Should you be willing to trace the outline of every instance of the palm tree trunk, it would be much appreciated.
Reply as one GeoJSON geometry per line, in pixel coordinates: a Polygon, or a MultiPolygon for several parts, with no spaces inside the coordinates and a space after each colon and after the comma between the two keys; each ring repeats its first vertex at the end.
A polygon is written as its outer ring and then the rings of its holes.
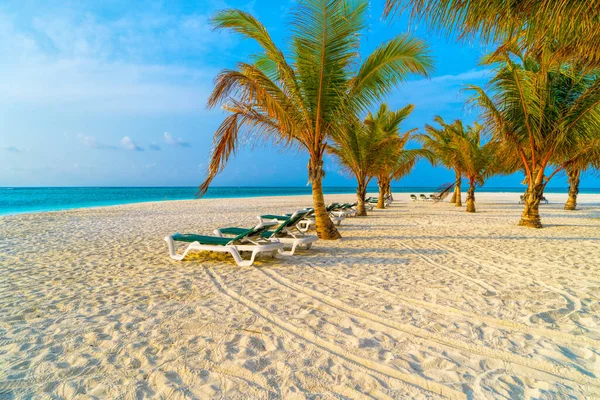
{"type": "Polygon", "coordinates": [[[392,201],[393,201],[393,198],[391,188],[391,180],[386,182],[386,196],[390,196],[392,201]]]}
{"type": "Polygon", "coordinates": [[[455,186],[454,190],[454,194],[453,196],[455,200],[454,202],[456,207],[460,207],[462,206],[461,189],[461,182],[460,180],[456,181],[458,182],[455,186]]]}
{"type": "Polygon", "coordinates": [[[377,207],[379,209],[384,209],[385,205],[384,201],[386,190],[386,180],[380,180],[378,181],[379,191],[377,207]]]}
{"type": "Polygon", "coordinates": [[[330,218],[326,208],[323,194],[322,185],[323,172],[322,167],[323,163],[321,159],[315,163],[311,160],[309,168],[309,174],[312,185],[312,190],[313,204],[316,223],[317,235],[319,239],[328,240],[333,240],[341,238],[341,236],[330,218]]]}
{"type": "Polygon", "coordinates": [[[467,194],[467,203],[466,212],[474,213],[476,212],[475,203],[475,183],[474,179],[471,178],[469,181],[469,188],[467,194]]]}
{"type": "Polygon", "coordinates": [[[358,182],[357,191],[357,197],[358,201],[357,210],[357,216],[366,216],[367,214],[365,205],[366,193],[366,183],[363,181],[359,180],[358,182]]]}
{"type": "Polygon", "coordinates": [[[567,172],[569,183],[568,199],[565,205],[564,210],[576,210],[577,204],[577,198],[579,190],[580,177],[581,171],[577,169],[573,170],[570,170],[567,172]]]}
{"type": "Polygon", "coordinates": [[[461,174],[457,171],[455,169],[456,181],[454,182],[457,182],[455,186],[454,190],[450,203],[456,203],[457,199],[458,198],[460,202],[460,194],[461,174]]]}
{"type": "Polygon", "coordinates": [[[533,184],[529,183],[526,191],[524,195],[524,209],[519,225],[534,228],[542,228],[541,219],[539,213],[539,206],[542,195],[543,197],[544,184],[539,182],[534,182],[533,184]]]}

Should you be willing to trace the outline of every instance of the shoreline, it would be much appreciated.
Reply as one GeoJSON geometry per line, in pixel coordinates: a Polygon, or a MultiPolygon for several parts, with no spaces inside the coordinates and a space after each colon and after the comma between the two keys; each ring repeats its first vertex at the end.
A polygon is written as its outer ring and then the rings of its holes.
{"type": "MultiPolygon", "coordinates": [[[[224,197],[214,197],[195,199],[146,200],[109,204],[69,207],[53,209],[36,210],[17,212],[9,212],[3,213],[0,209],[0,218],[23,215],[58,213],[68,212],[76,210],[82,210],[115,207],[141,204],[145,204],[193,201],[228,200],[245,199],[265,199],[280,198],[307,197],[312,205],[312,199],[310,194],[298,194],[280,195],[274,194],[272,195],[248,196],[224,197]]],[[[496,191],[490,192],[488,191],[476,192],[476,202],[492,204],[496,202],[503,203],[511,203],[513,200],[518,202],[520,192],[496,191]]],[[[599,193],[580,193],[578,196],[578,204],[595,206],[596,205],[600,206],[600,190],[599,193]]],[[[567,199],[567,193],[555,193],[549,192],[544,194],[551,203],[564,203],[567,199]]],[[[400,201],[411,201],[408,195],[413,194],[420,195],[419,191],[407,192],[401,192],[393,192],[394,198],[400,201]]],[[[338,196],[356,196],[349,193],[326,193],[325,197],[338,196]]],[[[378,192],[369,192],[366,196],[377,196],[378,192]]],[[[466,196],[466,192],[462,191],[463,203],[466,196]]],[[[442,202],[448,202],[449,197],[442,202]]],[[[426,191],[421,191],[426,194],[430,193],[426,191]]],[[[355,201],[353,200],[347,199],[347,201],[355,201]]]]}

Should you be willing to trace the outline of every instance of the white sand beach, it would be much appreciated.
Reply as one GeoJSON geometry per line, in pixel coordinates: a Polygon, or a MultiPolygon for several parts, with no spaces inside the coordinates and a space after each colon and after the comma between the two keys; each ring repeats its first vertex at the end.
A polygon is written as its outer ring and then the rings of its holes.
{"type": "MultiPolygon", "coordinates": [[[[229,255],[196,254],[181,262],[170,260],[163,237],[174,232],[209,234],[217,227],[254,225],[257,214],[289,212],[312,203],[308,196],[161,202],[0,217],[0,398],[128,399],[132,398],[207,399],[283,399],[530,398],[600,398],[600,195],[579,195],[579,211],[563,211],[566,195],[547,194],[550,204],[541,206],[543,229],[537,230],[516,226],[522,210],[516,193],[477,193],[477,215],[447,203],[410,202],[408,194],[397,194],[391,208],[373,211],[368,217],[346,219],[340,228],[343,240],[316,242],[312,249],[291,257],[261,260],[252,267],[238,268],[229,255]]],[[[354,195],[327,195],[326,201],[354,201],[354,195]]]]}

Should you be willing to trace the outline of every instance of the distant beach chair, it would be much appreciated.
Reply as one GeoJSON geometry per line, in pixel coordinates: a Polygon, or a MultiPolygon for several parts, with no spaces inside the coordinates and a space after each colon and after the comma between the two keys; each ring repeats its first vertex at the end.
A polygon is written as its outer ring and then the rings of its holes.
{"type": "Polygon", "coordinates": [[[392,204],[393,200],[393,197],[391,193],[384,197],[384,203],[386,207],[388,207],[392,204]]]}
{"type": "Polygon", "coordinates": [[[365,208],[370,211],[372,211],[375,206],[377,205],[378,201],[377,197],[369,197],[365,199],[365,208]]]}
{"type": "Polygon", "coordinates": [[[354,217],[357,215],[357,211],[355,207],[359,204],[356,202],[354,203],[345,203],[341,205],[340,209],[343,213],[345,218],[346,217],[354,217]]]}
{"type": "Polygon", "coordinates": [[[327,206],[326,209],[329,214],[330,219],[338,226],[342,224],[341,223],[344,219],[345,218],[345,214],[342,209],[342,205],[336,202],[335,202],[327,206]]]}
{"type": "Polygon", "coordinates": [[[418,201],[418,199],[416,195],[412,194],[411,193],[410,197],[412,201],[418,201]]]}
{"type": "MultiPolygon", "coordinates": [[[[545,196],[542,196],[540,200],[540,203],[549,204],[549,202],[545,196]]],[[[524,204],[525,202],[525,195],[520,195],[519,205],[520,204],[524,204]]]]}
{"type": "Polygon", "coordinates": [[[261,221],[258,225],[251,229],[247,229],[236,236],[232,238],[226,238],[215,236],[208,236],[193,234],[184,234],[176,233],[170,236],[165,237],[171,258],[178,261],[183,260],[190,251],[204,251],[230,253],[238,266],[244,267],[253,265],[256,256],[261,253],[269,253],[274,257],[285,244],[278,242],[272,242],[262,237],[262,233],[266,231],[277,223],[266,223],[261,221]],[[176,254],[175,242],[183,242],[190,243],[182,254],[176,254]],[[240,253],[246,251],[252,253],[250,260],[243,260],[240,253]]]}
{"type": "Polygon", "coordinates": [[[422,201],[429,201],[430,199],[424,194],[420,194],[420,196],[419,196],[422,201]]]}
{"type": "MultiPolygon", "coordinates": [[[[282,243],[287,246],[291,246],[291,250],[286,252],[283,248],[279,249],[279,253],[285,255],[293,255],[298,246],[302,246],[307,250],[311,248],[313,242],[317,241],[319,237],[313,236],[307,236],[296,227],[297,223],[307,215],[310,211],[306,209],[297,211],[291,215],[284,216],[274,215],[263,215],[259,217],[263,223],[273,222],[278,225],[276,229],[264,231],[260,236],[273,242],[282,243]]],[[[248,229],[234,227],[215,229],[214,234],[220,237],[224,235],[239,235],[248,229]]]]}
{"type": "MultiPolygon", "coordinates": [[[[314,208],[306,208],[312,212],[307,214],[304,218],[300,220],[296,226],[300,231],[304,233],[311,229],[314,226],[316,226],[316,221],[314,217],[314,208]]],[[[326,207],[326,211],[327,211],[330,218],[338,227],[341,223],[345,218],[342,212],[337,212],[341,206],[339,203],[332,203],[326,207]]]]}

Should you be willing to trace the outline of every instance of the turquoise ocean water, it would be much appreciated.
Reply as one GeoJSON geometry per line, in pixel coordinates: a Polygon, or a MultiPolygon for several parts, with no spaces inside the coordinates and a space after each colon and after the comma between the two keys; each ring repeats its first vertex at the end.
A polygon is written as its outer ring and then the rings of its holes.
{"type": "MultiPolygon", "coordinates": [[[[21,187],[9,188],[0,188],[0,215],[61,210],[79,208],[104,206],[142,202],[171,200],[194,199],[197,187],[46,187],[37,187],[33,188],[21,187]]],[[[299,195],[309,195],[311,191],[310,187],[215,187],[210,189],[204,198],[222,198],[245,197],[299,195]]],[[[432,193],[436,189],[432,187],[393,187],[393,191],[397,193],[432,193]]],[[[355,193],[355,187],[329,187],[324,189],[325,194],[350,194],[355,193]]],[[[482,187],[477,190],[483,192],[509,192],[520,193],[524,191],[523,187],[511,188],[491,188],[482,187]]],[[[566,188],[557,189],[547,188],[546,193],[566,193],[566,188]]],[[[580,193],[600,193],[600,189],[581,189],[580,193]]],[[[371,187],[369,193],[377,193],[377,187],[371,187]]]]}

